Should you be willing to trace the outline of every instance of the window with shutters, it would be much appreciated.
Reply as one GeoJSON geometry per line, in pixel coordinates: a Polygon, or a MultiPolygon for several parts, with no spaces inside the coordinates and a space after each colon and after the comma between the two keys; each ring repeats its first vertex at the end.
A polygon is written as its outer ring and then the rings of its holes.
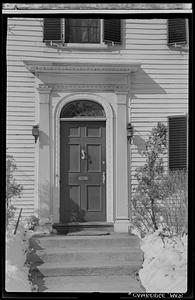
{"type": "Polygon", "coordinates": [[[183,45],[188,44],[188,20],[183,18],[175,18],[173,19],[168,19],[168,45],[183,45]]]}
{"type": "Polygon", "coordinates": [[[187,116],[170,116],[168,119],[168,136],[169,138],[168,143],[169,147],[168,151],[169,155],[169,169],[171,170],[182,169],[186,170],[187,168],[187,116]]]}
{"type": "Polygon", "coordinates": [[[121,19],[76,19],[66,18],[68,19],[60,18],[44,18],[43,41],[51,44],[60,44],[65,46],[72,45],[74,46],[79,44],[84,45],[90,44],[95,45],[121,45],[121,19]]]}

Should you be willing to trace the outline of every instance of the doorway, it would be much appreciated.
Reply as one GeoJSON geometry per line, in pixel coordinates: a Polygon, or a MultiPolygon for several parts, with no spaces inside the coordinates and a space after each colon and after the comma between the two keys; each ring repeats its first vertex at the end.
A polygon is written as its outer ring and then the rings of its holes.
{"type": "MultiPolygon", "coordinates": [[[[62,111],[60,125],[60,223],[77,222],[99,222],[106,221],[106,121],[98,120],[86,118],[87,111],[84,113],[83,108],[78,111],[82,111],[83,120],[81,117],[81,113],[79,113],[75,116],[76,107],[74,105],[74,111],[70,110],[70,104],[68,110],[66,106],[62,111]]],[[[94,108],[99,108],[99,113],[96,109],[96,117],[103,117],[102,108],[99,104],[92,102],[94,108]],[[101,116],[100,114],[100,107],[101,109],[101,116]]],[[[89,102],[84,101],[85,109],[89,102]]],[[[80,100],[79,104],[81,109],[82,105],[80,100]]]]}

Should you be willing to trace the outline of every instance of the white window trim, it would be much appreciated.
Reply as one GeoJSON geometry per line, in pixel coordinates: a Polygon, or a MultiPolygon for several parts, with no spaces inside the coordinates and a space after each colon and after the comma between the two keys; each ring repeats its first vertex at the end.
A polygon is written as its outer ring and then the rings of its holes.
{"type": "Polygon", "coordinates": [[[79,47],[81,46],[84,48],[89,47],[89,48],[93,48],[93,47],[97,48],[97,46],[101,46],[102,48],[102,46],[107,47],[103,41],[103,19],[100,19],[100,42],[98,43],[65,43],[65,32],[66,32],[65,25],[65,18],[62,19],[62,23],[63,29],[62,27],[63,36],[63,40],[64,44],[66,44],[67,47],[74,47],[74,46],[78,48],[79,47]],[[85,47],[82,46],[87,46],[85,47]]]}
{"type": "Polygon", "coordinates": [[[54,45],[58,47],[59,48],[63,48],[72,49],[76,48],[77,49],[106,49],[112,45],[110,45],[108,44],[103,42],[103,28],[104,24],[103,19],[100,19],[100,43],[65,43],[65,18],[61,18],[62,39],[62,43],[56,42],[51,41],[51,45],[54,45]]]}
{"type": "Polygon", "coordinates": [[[92,44],[88,43],[90,44],[86,43],[64,43],[66,44],[62,45],[64,47],[73,49],[74,48],[79,49],[77,48],[82,49],[107,49],[108,47],[108,45],[104,43],[100,44],[102,43],[94,43],[92,44]]]}

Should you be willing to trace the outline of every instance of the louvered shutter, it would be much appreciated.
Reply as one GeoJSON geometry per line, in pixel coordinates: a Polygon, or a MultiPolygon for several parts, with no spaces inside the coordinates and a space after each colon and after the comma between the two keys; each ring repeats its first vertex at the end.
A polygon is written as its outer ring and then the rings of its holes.
{"type": "Polygon", "coordinates": [[[169,138],[169,166],[170,170],[179,169],[186,169],[187,167],[187,116],[172,116],[168,118],[169,138]]]}
{"type": "Polygon", "coordinates": [[[104,28],[103,33],[104,31],[103,41],[106,43],[112,43],[121,44],[121,20],[119,19],[104,19],[104,28]]]}
{"type": "Polygon", "coordinates": [[[168,44],[186,43],[187,42],[186,29],[186,20],[182,18],[177,18],[173,19],[168,19],[168,44]]]}
{"type": "Polygon", "coordinates": [[[44,24],[43,37],[43,41],[45,42],[50,41],[54,41],[58,42],[62,40],[61,20],[60,18],[59,18],[44,18],[44,24]]]}

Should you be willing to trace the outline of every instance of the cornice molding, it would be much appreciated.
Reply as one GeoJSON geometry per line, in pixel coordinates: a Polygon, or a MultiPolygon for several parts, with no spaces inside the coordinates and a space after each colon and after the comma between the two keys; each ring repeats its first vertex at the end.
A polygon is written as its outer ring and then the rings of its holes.
{"type": "Polygon", "coordinates": [[[50,91],[52,88],[52,91],[61,91],[59,90],[65,91],[63,90],[70,91],[79,91],[83,90],[82,91],[88,90],[86,91],[115,91],[113,92],[118,93],[122,92],[127,93],[127,92],[129,88],[127,84],[117,84],[119,85],[113,84],[51,84],[47,85],[43,84],[40,84],[38,88],[38,91],[42,93],[46,92],[44,91],[50,91]]]}
{"type": "Polygon", "coordinates": [[[116,74],[119,73],[128,74],[134,72],[135,72],[140,68],[141,64],[140,62],[135,62],[129,63],[131,62],[113,63],[106,63],[108,62],[102,63],[92,63],[87,62],[79,63],[80,62],[70,63],[43,62],[33,61],[24,61],[24,65],[25,64],[27,69],[34,74],[45,73],[78,73],[94,73],[92,74],[99,73],[112,73],[116,74]]]}

